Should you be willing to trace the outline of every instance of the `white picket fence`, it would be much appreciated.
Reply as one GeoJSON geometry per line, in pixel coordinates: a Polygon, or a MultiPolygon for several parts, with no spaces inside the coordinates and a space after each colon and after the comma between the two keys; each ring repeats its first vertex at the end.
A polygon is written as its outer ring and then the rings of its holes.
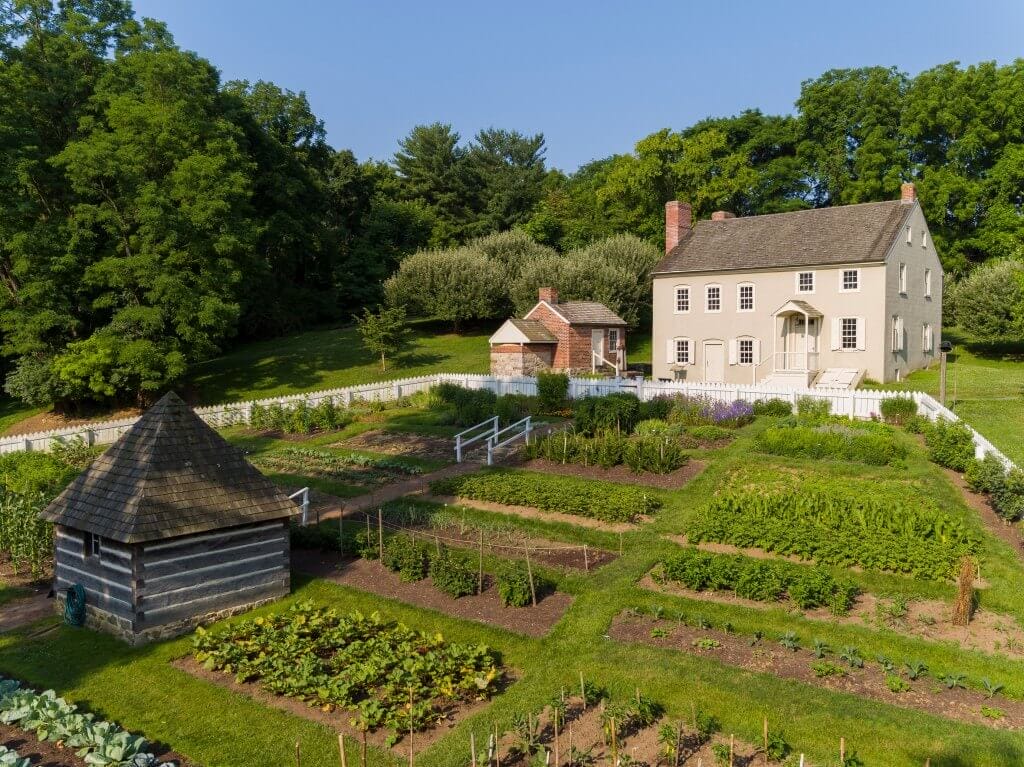
{"type": "MultiPolygon", "coordinates": [[[[941,417],[951,421],[960,421],[959,417],[928,394],[916,392],[806,388],[794,389],[756,385],[673,382],[660,382],[641,379],[570,378],[569,398],[606,395],[617,392],[631,393],[646,401],[661,396],[683,395],[704,397],[729,402],[740,400],[751,402],[776,398],[795,403],[803,397],[829,401],[834,415],[865,419],[879,416],[882,400],[893,397],[910,396],[917,402],[919,413],[933,420],[941,417]]],[[[349,406],[358,402],[391,401],[423,391],[443,382],[449,382],[470,389],[487,389],[499,395],[512,394],[537,394],[537,383],[534,377],[499,377],[483,374],[453,374],[441,373],[356,386],[196,408],[195,412],[208,424],[218,427],[249,423],[254,405],[269,406],[275,404],[290,406],[303,402],[312,407],[330,399],[331,404],[349,406]]],[[[0,454],[22,451],[46,451],[54,444],[80,439],[91,445],[111,444],[138,420],[134,418],[96,422],[74,427],[0,438],[0,454]]],[[[990,452],[1012,467],[1012,462],[972,427],[976,453],[979,458],[990,452]]]]}

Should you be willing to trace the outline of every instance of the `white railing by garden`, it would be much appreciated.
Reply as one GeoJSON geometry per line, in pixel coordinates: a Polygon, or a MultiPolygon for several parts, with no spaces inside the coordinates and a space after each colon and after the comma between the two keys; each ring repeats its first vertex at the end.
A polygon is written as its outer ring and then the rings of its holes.
{"type": "MultiPolygon", "coordinates": [[[[882,400],[890,397],[909,396],[917,402],[919,413],[931,419],[942,417],[952,421],[960,421],[959,417],[926,393],[908,392],[811,388],[793,389],[755,384],[746,385],[714,383],[665,382],[637,379],[570,378],[569,398],[606,395],[615,392],[631,392],[643,400],[678,394],[706,397],[721,401],[743,400],[749,402],[778,398],[795,403],[801,397],[829,400],[832,414],[854,418],[879,417],[882,400]]],[[[530,377],[499,377],[481,374],[453,374],[441,373],[356,386],[198,408],[194,411],[211,426],[220,427],[249,423],[253,406],[294,405],[303,402],[312,407],[329,399],[333,404],[348,406],[358,402],[391,401],[423,391],[445,381],[472,389],[487,389],[499,395],[512,394],[537,394],[536,378],[530,377]]],[[[111,444],[132,426],[137,418],[102,421],[67,428],[0,438],[0,454],[22,451],[47,450],[54,444],[80,439],[91,445],[111,444]]],[[[977,457],[991,452],[1008,464],[1012,462],[973,428],[977,457]]]]}

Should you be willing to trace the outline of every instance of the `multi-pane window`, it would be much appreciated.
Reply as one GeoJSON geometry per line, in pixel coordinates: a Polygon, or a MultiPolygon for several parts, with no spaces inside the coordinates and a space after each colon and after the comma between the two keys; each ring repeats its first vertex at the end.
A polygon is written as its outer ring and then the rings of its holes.
{"type": "Polygon", "coordinates": [[[738,285],[738,311],[747,312],[754,310],[754,286],[750,284],[738,285]]]}
{"type": "Polygon", "coordinates": [[[844,350],[856,350],[858,347],[858,323],[856,318],[842,318],[840,329],[840,347],[844,350]]]}
{"type": "Polygon", "coordinates": [[[901,317],[897,316],[893,316],[892,321],[892,351],[903,351],[903,321],[901,317]]]}
{"type": "Polygon", "coordinates": [[[619,343],[619,333],[618,329],[608,329],[608,345],[611,352],[614,353],[618,349],[619,343]]]}
{"type": "Polygon", "coordinates": [[[802,293],[809,293],[814,292],[814,272],[799,272],[797,276],[797,292],[802,293]]]}
{"type": "Polygon", "coordinates": [[[740,365],[752,365],[754,362],[754,343],[753,339],[738,339],[738,360],[740,365]]]}
{"type": "Polygon", "coordinates": [[[851,269],[842,271],[841,290],[844,291],[859,291],[859,269],[851,269]]]}
{"type": "Polygon", "coordinates": [[[691,343],[689,339],[675,339],[675,362],[678,364],[690,364],[691,360],[691,343]]]}
{"type": "Polygon", "coordinates": [[[925,269],[924,274],[924,296],[930,298],[932,295],[932,284],[931,269],[925,269]]]}
{"type": "Polygon", "coordinates": [[[706,312],[719,312],[721,309],[721,286],[710,285],[706,287],[706,312]]]}
{"type": "Polygon", "coordinates": [[[687,286],[677,286],[675,290],[675,313],[688,313],[690,310],[690,288],[687,286]]]}
{"type": "Polygon", "coordinates": [[[922,327],[922,351],[928,353],[933,351],[933,334],[931,324],[925,323],[922,327]]]}
{"type": "Polygon", "coordinates": [[[907,291],[907,265],[904,263],[899,263],[899,292],[905,294],[907,291]]]}

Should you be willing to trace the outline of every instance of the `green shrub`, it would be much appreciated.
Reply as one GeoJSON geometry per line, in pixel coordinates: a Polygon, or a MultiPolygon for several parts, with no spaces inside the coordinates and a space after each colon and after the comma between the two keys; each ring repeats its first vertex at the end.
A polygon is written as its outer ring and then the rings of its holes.
{"type": "Polygon", "coordinates": [[[961,472],[967,471],[975,457],[975,448],[971,429],[961,421],[950,421],[941,417],[928,425],[924,432],[930,460],[942,466],[961,472]]]}
{"type": "Polygon", "coordinates": [[[479,500],[512,505],[519,505],[598,519],[609,522],[625,522],[634,520],[637,516],[654,512],[661,507],[661,501],[644,488],[557,475],[505,470],[489,470],[474,474],[452,477],[432,482],[430,486],[431,492],[437,495],[452,495],[479,500]]]}
{"type": "MultiPolygon", "coordinates": [[[[499,597],[503,605],[510,607],[523,607],[532,604],[532,596],[530,586],[529,571],[525,563],[518,561],[505,561],[500,564],[496,571],[496,579],[499,597]]],[[[538,599],[542,596],[551,585],[534,573],[534,586],[538,599]]]]}
{"type": "Polygon", "coordinates": [[[307,434],[319,431],[328,431],[342,428],[352,422],[352,414],[342,405],[334,405],[330,399],[325,399],[312,408],[304,400],[291,405],[276,403],[266,406],[254,403],[251,408],[249,423],[250,427],[257,430],[280,431],[286,433],[307,434]]]}
{"type": "Polygon", "coordinates": [[[581,398],[574,403],[574,425],[577,432],[589,436],[608,431],[612,431],[619,434],[628,434],[632,432],[635,425],[640,419],[640,403],[636,395],[625,393],[613,393],[605,396],[581,398]]]}
{"type": "Polygon", "coordinates": [[[907,450],[888,426],[885,432],[876,430],[865,432],[842,425],[823,424],[815,427],[807,426],[775,427],[769,428],[758,434],[755,440],[755,449],[766,454],[817,459],[828,459],[859,462],[871,465],[885,465],[906,458],[907,450]]]}
{"type": "Polygon", "coordinates": [[[734,589],[737,595],[743,598],[766,602],[777,601],[785,593],[786,583],[781,568],[770,562],[764,561],[754,561],[742,569],[735,583],[734,589]]]}
{"type": "Polygon", "coordinates": [[[891,424],[902,425],[918,413],[918,407],[916,401],[909,397],[898,396],[889,398],[883,399],[880,405],[881,415],[886,422],[891,424]]]}
{"type": "Polygon", "coordinates": [[[538,412],[545,414],[559,414],[565,410],[567,406],[569,383],[569,377],[564,373],[542,371],[537,374],[538,412]]]}
{"type": "Polygon", "coordinates": [[[732,430],[714,425],[705,425],[695,426],[688,429],[688,434],[696,440],[702,443],[713,443],[725,440],[731,440],[734,436],[732,430]]]}
{"type": "Polygon", "coordinates": [[[758,401],[753,403],[754,414],[758,416],[779,417],[792,415],[793,411],[792,403],[786,400],[775,398],[758,401]]]}
{"type": "Polygon", "coordinates": [[[662,396],[658,396],[640,403],[640,412],[639,416],[640,420],[647,420],[654,419],[666,422],[674,406],[674,401],[672,397],[662,396]]]}
{"type": "Polygon", "coordinates": [[[993,506],[998,515],[1007,521],[1014,521],[1024,518],[1024,471],[1016,468],[1007,473],[1003,484],[992,496],[993,506]]]}
{"type": "Polygon", "coordinates": [[[380,555],[379,540],[377,534],[364,529],[360,529],[354,537],[355,550],[360,558],[368,560],[374,560],[378,559],[380,555]]]}
{"type": "Polygon", "coordinates": [[[560,463],[572,463],[610,468],[624,463],[636,472],[670,473],[685,464],[687,457],[679,440],[668,437],[630,437],[614,432],[607,432],[591,437],[565,432],[561,432],[534,440],[524,451],[526,458],[539,458],[560,463]]]}
{"type": "Polygon", "coordinates": [[[627,441],[623,453],[623,462],[636,474],[647,472],[658,474],[667,474],[680,468],[687,463],[688,458],[678,441],[669,437],[659,438],[633,438],[627,441]]]}
{"type": "Polygon", "coordinates": [[[982,460],[972,459],[965,472],[964,477],[971,491],[993,495],[1003,488],[1006,480],[1007,471],[1005,465],[995,454],[987,452],[982,460]]]}
{"type": "Polygon", "coordinates": [[[40,452],[29,452],[21,451],[0,456],[0,484],[4,489],[20,494],[34,494],[41,493],[47,496],[53,496],[60,492],[80,471],[79,467],[68,464],[56,454],[40,452]]]}
{"type": "Polygon", "coordinates": [[[501,425],[508,425],[519,421],[537,412],[537,398],[520,394],[507,394],[497,398],[494,409],[494,414],[498,416],[501,425]]]}
{"type": "Polygon", "coordinates": [[[662,437],[667,436],[673,433],[673,427],[668,424],[665,420],[658,418],[649,418],[641,421],[637,423],[634,430],[634,434],[639,437],[662,437]]]}
{"type": "Polygon", "coordinates": [[[396,534],[385,539],[383,557],[382,562],[387,569],[398,574],[401,580],[407,582],[419,581],[427,576],[430,564],[431,552],[427,545],[403,534],[396,534]]]}
{"type": "Polygon", "coordinates": [[[827,399],[822,399],[809,396],[803,396],[797,399],[797,415],[800,421],[806,423],[820,423],[826,421],[830,417],[831,411],[831,401],[827,399]]]}
{"type": "Polygon", "coordinates": [[[478,574],[467,563],[464,558],[454,555],[448,549],[442,549],[440,553],[434,556],[430,563],[429,572],[433,585],[442,592],[452,597],[457,598],[475,593],[478,585],[478,574]]]}

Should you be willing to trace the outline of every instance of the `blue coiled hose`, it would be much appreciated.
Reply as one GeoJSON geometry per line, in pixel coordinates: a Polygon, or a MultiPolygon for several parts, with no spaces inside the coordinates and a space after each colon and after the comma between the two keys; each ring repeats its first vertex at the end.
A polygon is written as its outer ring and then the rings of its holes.
{"type": "Polygon", "coordinates": [[[75,584],[66,589],[66,595],[64,611],[64,620],[67,625],[79,627],[84,626],[86,615],[86,597],[84,589],[80,584],[75,584]]]}

